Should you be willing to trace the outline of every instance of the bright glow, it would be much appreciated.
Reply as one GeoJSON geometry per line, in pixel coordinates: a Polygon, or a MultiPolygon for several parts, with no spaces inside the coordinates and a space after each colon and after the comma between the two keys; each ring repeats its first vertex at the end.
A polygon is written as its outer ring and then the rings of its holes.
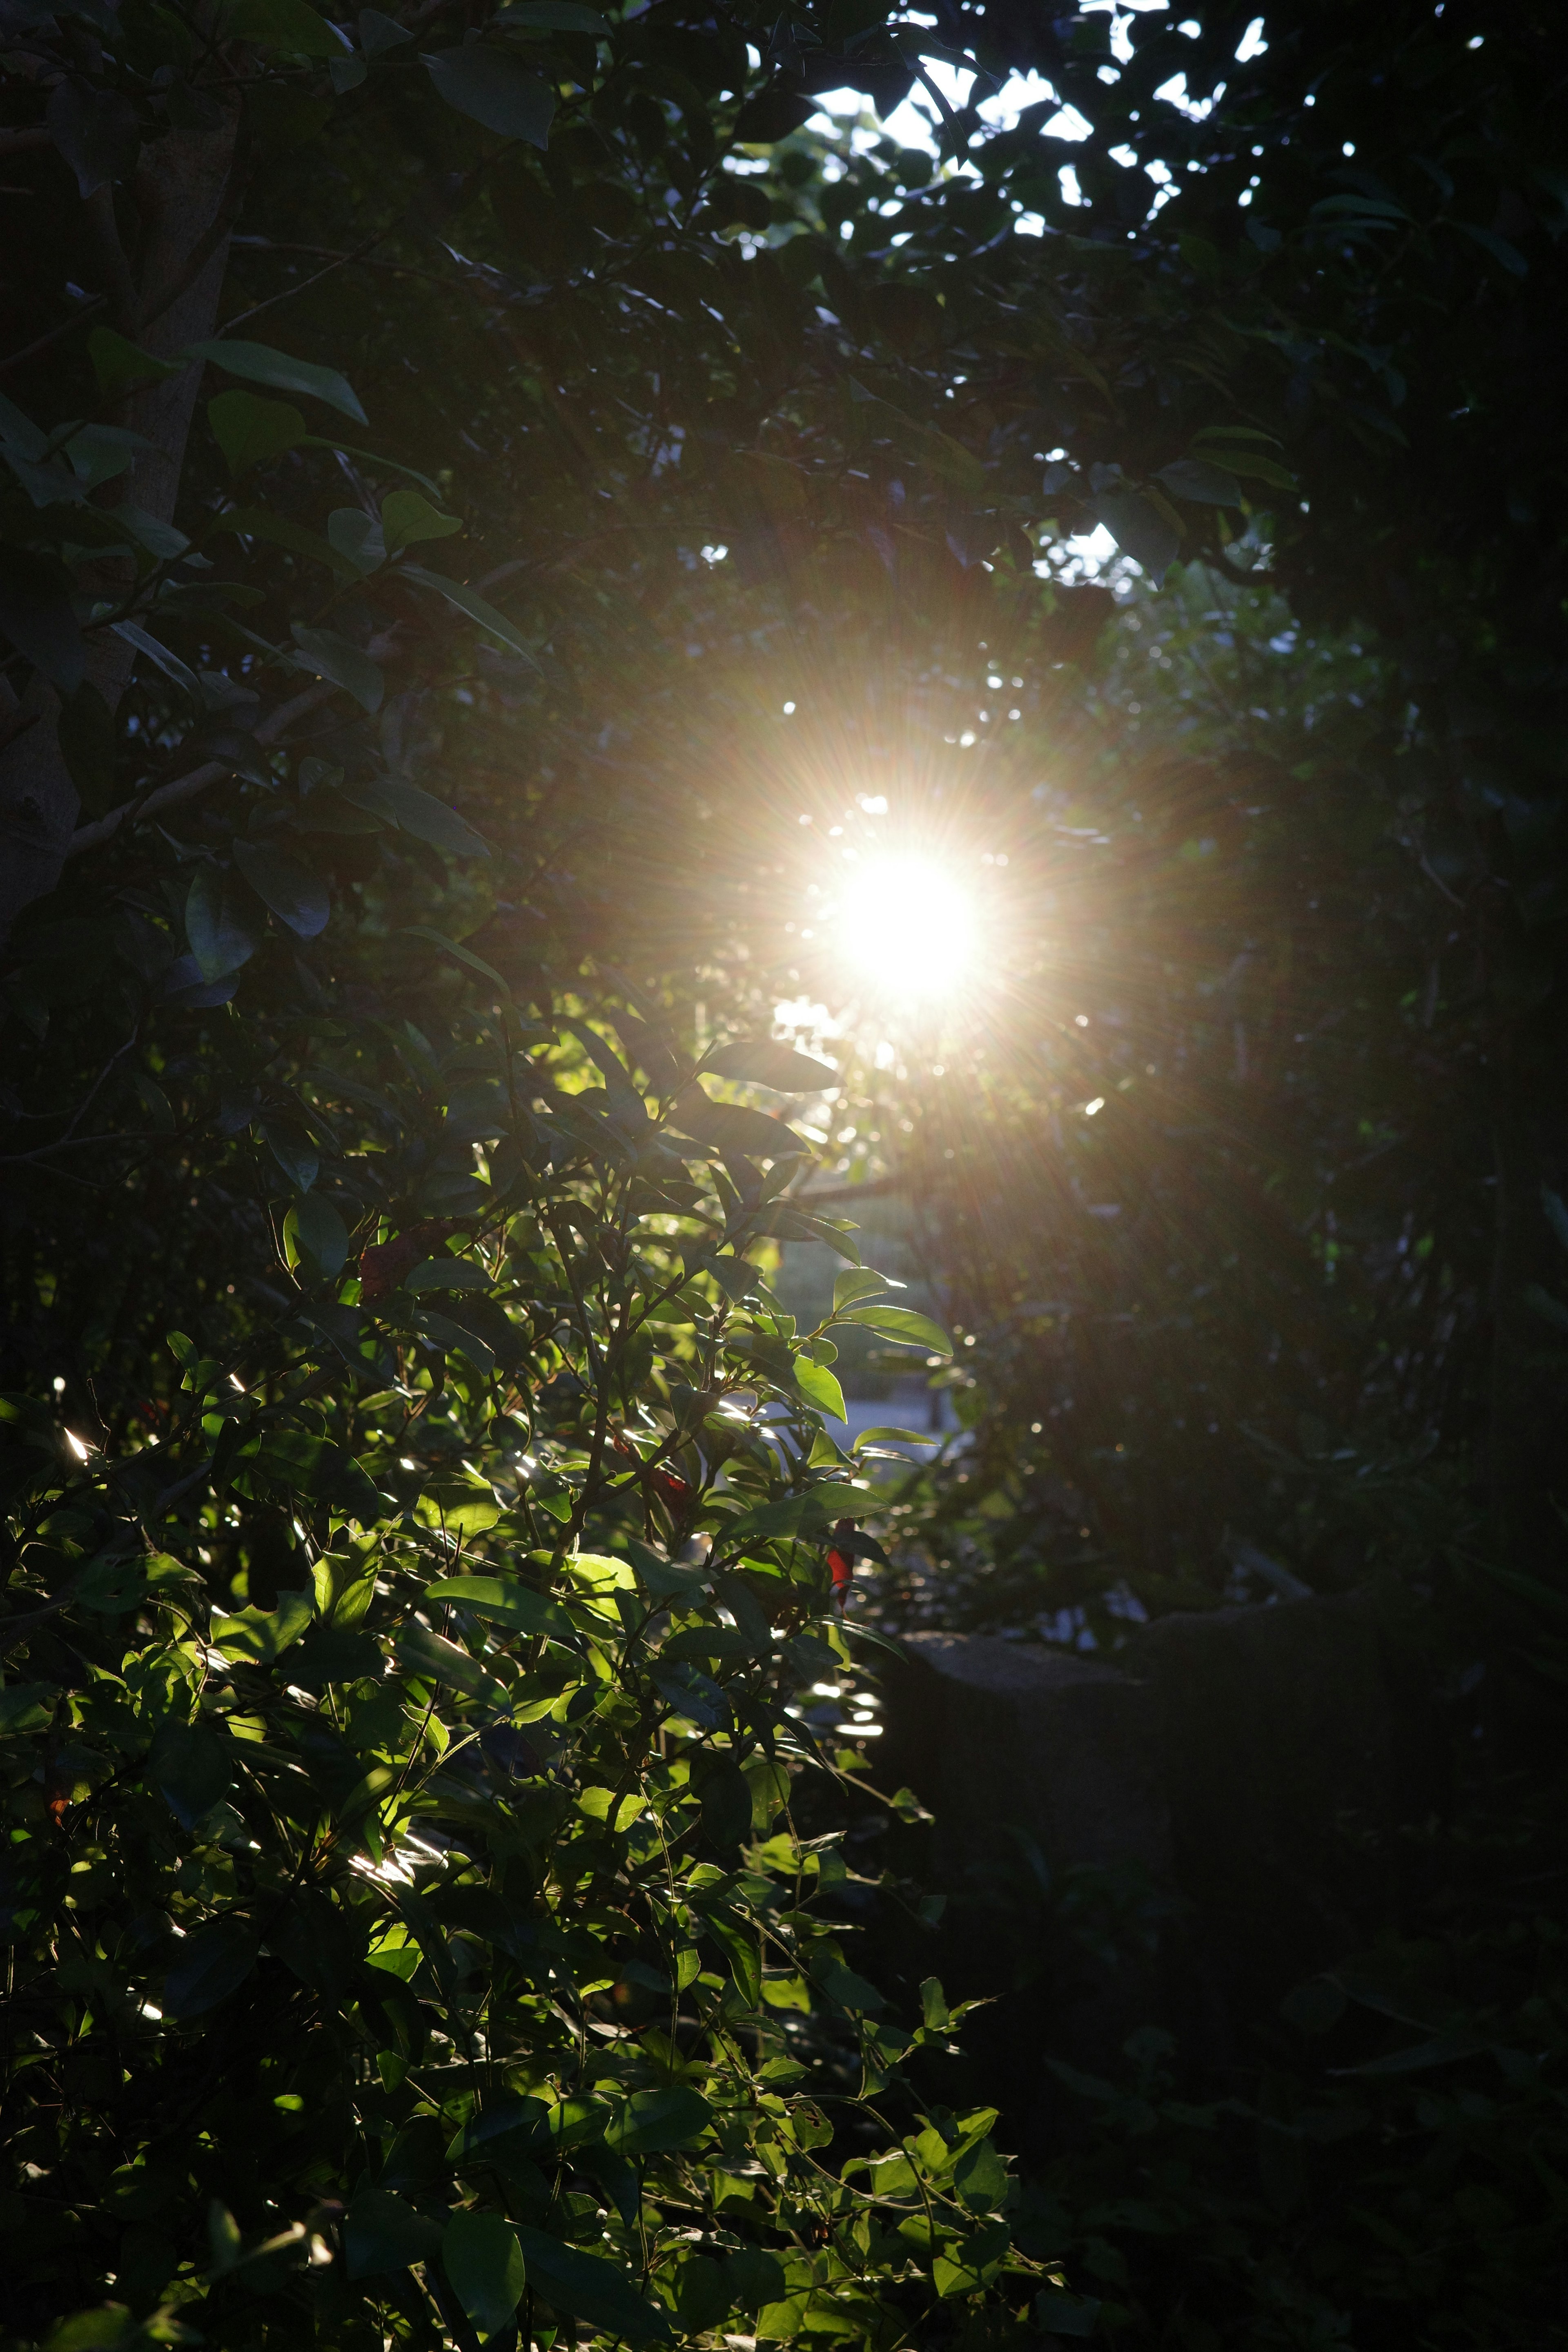
{"type": "Polygon", "coordinates": [[[1084,1117],[1094,1118],[1105,1106],[1105,1097],[1096,1097],[1087,1102],[1084,1107],[1084,1117]]]}
{"type": "Polygon", "coordinates": [[[845,885],[835,932],[882,998],[896,1002],[916,1002],[948,995],[969,975],[977,948],[975,912],[972,898],[958,880],[932,858],[916,856],[868,858],[845,885]]]}
{"type": "Polygon", "coordinates": [[[79,1437],[72,1432],[68,1429],[65,1433],[68,1445],[79,1462],[85,1463],[89,1458],[91,1449],[79,1437]]]}

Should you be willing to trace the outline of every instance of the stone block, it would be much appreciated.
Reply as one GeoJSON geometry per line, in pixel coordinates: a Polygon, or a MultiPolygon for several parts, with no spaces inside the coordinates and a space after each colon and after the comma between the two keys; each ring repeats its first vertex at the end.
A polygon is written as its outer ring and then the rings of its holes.
{"type": "Polygon", "coordinates": [[[886,1770],[912,1787],[936,1816],[926,1867],[952,1901],[942,1960],[952,1992],[997,1994],[1002,2005],[979,2033],[978,2063],[1027,2072],[1034,2099],[1051,2105],[1046,2055],[1096,2072],[1112,2065],[1125,2034],[1147,2021],[1176,2032],[1192,2072],[1212,2079],[1252,2058],[1250,2030],[1292,1985],[1368,1941],[1387,1916],[1393,1885],[1388,1850],[1399,1822],[1422,1807],[1429,1742],[1411,1675],[1393,1654],[1388,1625],[1369,1596],[1356,1593],[1167,1617],[1139,1630],[1110,1663],[983,1635],[915,1633],[887,1688],[886,1770]]]}

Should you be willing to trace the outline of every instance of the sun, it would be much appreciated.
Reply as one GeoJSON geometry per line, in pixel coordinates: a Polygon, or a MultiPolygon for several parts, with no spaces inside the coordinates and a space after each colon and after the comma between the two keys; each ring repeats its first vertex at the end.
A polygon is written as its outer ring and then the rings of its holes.
{"type": "Polygon", "coordinates": [[[952,996],[972,976],[977,961],[978,928],[973,897],[951,871],[929,855],[888,855],[866,859],[842,889],[834,928],[846,959],[857,967],[876,996],[892,1003],[928,1004],[952,996]]]}

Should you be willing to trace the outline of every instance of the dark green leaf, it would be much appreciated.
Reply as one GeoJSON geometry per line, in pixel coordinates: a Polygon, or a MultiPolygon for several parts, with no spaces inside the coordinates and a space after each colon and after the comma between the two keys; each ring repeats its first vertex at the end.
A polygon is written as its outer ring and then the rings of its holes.
{"type": "Polygon", "coordinates": [[[250,1605],[233,1616],[214,1616],[211,1641],[227,1656],[259,1664],[269,1664],[305,1632],[315,1612],[311,1596],[304,1592],[280,1593],[277,1608],[269,1612],[250,1605]]]}
{"type": "Polygon", "coordinates": [[[560,1605],[514,1580],[493,1576],[464,1576],[441,1580],[426,1588],[426,1601],[453,1602],[489,1622],[533,1635],[548,1635],[558,1640],[574,1633],[574,1622],[560,1605]]]}
{"type": "Polygon", "coordinates": [[[265,464],[300,444],[306,436],[305,420],[292,404],[265,399],[251,394],[231,391],[217,394],[208,404],[208,419],[232,475],[236,477],[256,466],[265,464]]]}
{"type": "Polygon", "coordinates": [[[418,1625],[404,1626],[397,1638],[398,1657],[406,1672],[449,1685],[494,1706],[505,1699],[504,1688],[467,1651],[418,1625]]]}
{"type": "Polygon", "coordinates": [[[1163,581],[1179,549],[1178,534],[1148,498],[1133,489],[1101,492],[1095,502],[1095,513],[1125,554],[1132,558],[1156,584],[1163,581]]]}
{"type": "Polygon", "coordinates": [[[1189,501],[1237,507],[1241,501],[1240,485],[1232,472],[1203,457],[1186,457],[1163,467],[1154,478],[1173,495],[1189,501]]]}
{"type": "Polygon", "coordinates": [[[557,100],[553,89],[509,51],[480,43],[425,54],[423,60],[439,93],[452,108],[507,139],[523,140],[542,149],[547,146],[557,100]]]}
{"type": "Polygon", "coordinates": [[[728,1080],[758,1082],[778,1092],[800,1094],[814,1093],[840,1086],[839,1076],[831,1066],[776,1040],[761,1039],[731,1043],[707,1055],[700,1067],[728,1080]]]}
{"type": "MultiPolygon", "coordinates": [[[[539,667],[533,655],[510,622],[473,588],[422,567],[405,563],[400,573],[441,595],[447,603],[471,618],[502,645],[534,668],[539,667]]],[[[470,47],[460,52],[449,50],[442,54],[448,58],[472,58],[481,53],[470,47]]],[[[483,54],[493,57],[499,53],[489,51],[483,54]]],[[[507,58],[509,66],[516,62],[507,58]]]]}
{"type": "Polygon", "coordinates": [[[706,2099],[691,2088],[679,2086],[634,2093],[605,2130],[605,2140],[613,2150],[624,2156],[639,2156],[665,2152],[690,2145],[707,2127],[713,2114],[706,2099]]]}
{"type": "Polygon", "coordinates": [[[164,1981],[162,2006],[165,2016],[184,2020],[204,2014],[230,1996],[252,1971],[258,1957],[258,1939],[247,1921],[231,1916],[202,1927],[183,1939],[164,1981]]]}
{"type": "Polygon", "coordinates": [[[609,38],[611,28],[600,13],[576,0],[509,0],[501,13],[500,22],[505,26],[519,25],[532,28],[585,34],[597,38],[609,38]]]}
{"type": "Polygon", "coordinates": [[[331,894],[320,877],[284,853],[268,845],[237,839],[232,846],[236,864],[246,881],[275,915],[298,935],[304,938],[315,937],[325,927],[331,913],[331,894]]]}
{"type": "MultiPolygon", "coordinates": [[[[454,809],[419,788],[399,779],[385,777],[344,783],[343,796],[451,856],[489,856],[489,846],[454,809]]],[[[439,934],[425,931],[417,935],[438,938],[439,934]]],[[[493,976],[504,991],[505,985],[497,973],[493,976]]]]}
{"type": "Polygon", "coordinates": [[[533,2292],[557,2311],[585,2321],[596,2330],[622,2336],[634,2345],[669,2342],[671,2334],[665,2315],[644,2302],[628,2275],[605,2260],[581,2252],[538,2230],[520,2225],[517,2231],[533,2292]]]}
{"type": "Polygon", "coordinates": [[[204,863],[195,867],[185,900],[184,918],[186,935],[203,979],[215,982],[241,968],[254,953],[258,941],[253,911],[228,877],[214,865],[204,863]]]}
{"type": "Polygon", "coordinates": [[[516,2233],[500,2215],[478,2210],[459,2210],[447,2224],[442,2242],[442,2263],[448,2279],[481,2343],[510,2326],[526,2284],[524,2262],[516,2233]]]}
{"type": "Polygon", "coordinates": [[[460,519],[442,514],[418,491],[401,488],[389,493],[381,505],[381,523],[383,541],[387,556],[394,556],[408,544],[446,537],[463,529],[460,519]]]}
{"type": "Polygon", "coordinates": [[[682,1092],[669,1109],[670,1126],[679,1134],[690,1137],[717,1153],[773,1160],[800,1154],[807,1148],[784,1122],[747,1108],[714,1101],[695,1082],[682,1092]]]}
{"type": "Polygon", "coordinates": [[[294,623],[290,630],[307,666],[321,677],[342,688],[371,715],[379,709],[385,691],[383,672],[366,653],[334,632],[294,623]]]}
{"type": "Polygon", "coordinates": [[[887,1303],[848,1307],[835,1317],[836,1321],[861,1326],[875,1330],[879,1336],[898,1340],[951,1358],[954,1350],[950,1337],[931,1318],[911,1310],[887,1303]]]}
{"type": "MultiPolygon", "coordinates": [[[[248,341],[221,338],[188,346],[188,356],[204,359],[229,374],[278,390],[313,396],[362,425],[368,421],[358,400],[345,378],[334,369],[292,358],[268,346],[248,341]]],[[[302,0],[264,0],[267,6],[297,8],[301,17],[314,16],[302,0]]],[[[344,54],[337,36],[323,24],[322,28],[333,46],[326,54],[344,54]]]]}
{"type": "Polygon", "coordinates": [[[442,2251],[443,2233],[439,2224],[422,2214],[394,2192],[369,2185],[358,2189],[343,2224],[347,2273],[353,2281],[432,2260],[442,2251]]]}
{"type": "Polygon", "coordinates": [[[348,1234],[335,1207],[321,1194],[310,1191],[296,1201],[285,1222],[285,1244],[308,1256],[315,1272],[330,1280],[341,1272],[348,1255],[348,1234]]]}
{"type": "Polygon", "coordinates": [[[100,392],[111,395],[136,383],[159,380],[179,373],[183,362],[154,357],[110,327],[99,325],[88,336],[88,350],[100,392]]]}

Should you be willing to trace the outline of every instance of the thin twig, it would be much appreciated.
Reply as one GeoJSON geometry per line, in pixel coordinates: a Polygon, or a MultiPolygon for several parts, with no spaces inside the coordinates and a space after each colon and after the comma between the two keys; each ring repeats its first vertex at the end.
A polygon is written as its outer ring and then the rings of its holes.
{"type": "Polygon", "coordinates": [[[361,259],[394,232],[398,224],[394,222],[366,240],[361,246],[330,263],[323,268],[293,287],[288,288],[226,321],[216,331],[220,338],[233,333],[235,330],[279,302],[313,287],[339,268],[361,259]]]}
{"type": "MultiPolygon", "coordinates": [[[[323,258],[340,266],[354,263],[385,273],[413,278],[447,289],[458,289],[462,281],[457,277],[424,270],[414,266],[369,257],[361,251],[345,253],[319,246],[274,240],[258,236],[236,237],[233,241],[236,246],[253,251],[300,254],[323,258]]],[[[316,281],[312,279],[301,282],[308,285],[316,281]]],[[[283,299],[279,296],[268,299],[273,300],[283,299]]]]}
{"type": "MultiPolygon", "coordinates": [[[[68,858],[108,841],[128,821],[137,821],[196,796],[233,771],[229,762],[214,760],[153,790],[140,799],[126,802],[92,824],[78,828],[67,848],[68,858]]],[[[321,681],[289,699],[249,730],[257,744],[269,744],[279,740],[292,724],[340,690],[332,681],[321,681]]],[[[400,629],[395,625],[373,640],[365,650],[372,661],[383,661],[395,650],[400,629]]]]}

